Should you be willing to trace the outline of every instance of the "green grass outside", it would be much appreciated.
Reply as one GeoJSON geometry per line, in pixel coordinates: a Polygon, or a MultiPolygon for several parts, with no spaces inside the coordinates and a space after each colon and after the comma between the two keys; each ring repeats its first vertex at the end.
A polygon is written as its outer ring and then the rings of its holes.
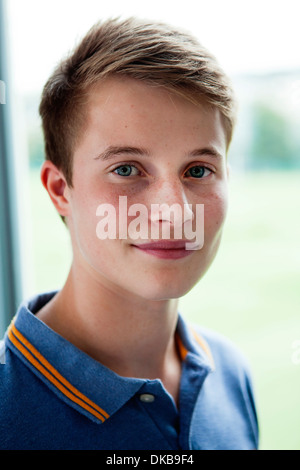
{"type": "MultiPolygon", "coordinates": [[[[293,342],[300,339],[300,172],[256,172],[243,175],[233,173],[230,184],[230,207],[221,248],[214,263],[204,278],[185,296],[180,300],[180,310],[187,319],[223,333],[237,344],[249,360],[253,374],[261,433],[260,449],[300,449],[300,365],[292,362],[293,342]]],[[[39,181],[39,172],[32,170],[30,176],[31,211],[33,218],[32,236],[33,256],[33,292],[58,288],[63,284],[68,271],[71,255],[68,233],[54,210],[46,193],[39,181]]]]}

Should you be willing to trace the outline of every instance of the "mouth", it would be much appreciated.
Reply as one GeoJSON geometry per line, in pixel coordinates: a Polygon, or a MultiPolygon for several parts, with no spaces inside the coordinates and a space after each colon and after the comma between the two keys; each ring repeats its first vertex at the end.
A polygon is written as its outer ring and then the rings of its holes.
{"type": "Polygon", "coordinates": [[[186,241],[181,241],[161,240],[161,241],[131,245],[135,248],[149,255],[155,256],[155,257],[163,259],[178,259],[186,257],[190,255],[192,251],[186,249],[186,241]]]}

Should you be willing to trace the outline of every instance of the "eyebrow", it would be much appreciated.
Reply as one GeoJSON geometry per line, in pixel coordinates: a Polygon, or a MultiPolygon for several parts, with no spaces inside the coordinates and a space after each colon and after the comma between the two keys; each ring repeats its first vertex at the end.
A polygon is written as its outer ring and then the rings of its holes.
{"type": "MultiPolygon", "coordinates": [[[[139,156],[144,156],[149,157],[150,153],[147,149],[135,147],[127,146],[110,146],[93,159],[98,160],[106,161],[110,159],[114,158],[122,154],[127,154],[139,156]]],[[[222,158],[222,154],[217,151],[214,147],[204,147],[206,148],[201,148],[193,150],[186,155],[189,157],[209,156],[220,159],[222,158]]]]}
{"type": "Polygon", "coordinates": [[[150,156],[150,154],[148,150],[140,148],[127,146],[110,146],[106,149],[100,154],[94,158],[96,160],[101,159],[99,160],[106,161],[112,158],[116,157],[121,154],[127,154],[141,156],[150,156]]]}
{"type": "Polygon", "coordinates": [[[196,149],[190,153],[188,155],[191,157],[196,157],[205,155],[206,156],[210,156],[215,158],[222,159],[222,154],[219,152],[213,147],[205,147],[207,148],[202,148],[196,149]]]}

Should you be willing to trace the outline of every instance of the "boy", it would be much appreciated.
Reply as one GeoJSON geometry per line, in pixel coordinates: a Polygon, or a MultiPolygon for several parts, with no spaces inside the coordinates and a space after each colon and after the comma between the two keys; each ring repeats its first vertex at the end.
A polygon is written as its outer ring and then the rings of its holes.
{"type": "Polygon", "coordinates": [[[60,64],[45,86],[40,107],[46,147],[46,159],[41,170],[41,179],[56,209],[68,227],[73,250],[73,261],[66,283],[60,291],[39,296],[21,306],[5,337],[6,364],[0,368],[1,420],[0,447],[7,449],[83,449],[126,450],[257,449],[257,424],[250,380],[244,360],[230,343],[213,332],[188,326],[177,310],[177,299],[191,289],[205,273],[215,256],[220,242],[227,205],[227,167],[226,156],[235,120],[235,106],[231,87],[213,57],[189,35],[165,25],[130,19],[125,21],[109,20],[92,28],[72,54],[60,64]],[[199,206],[204,208],[204,244],[199,233],[203,228],[199,206]],[[140,207],[138,223],[133,208],[135,203],[140,207]],[[113,210],[105,220],[103,208],[113,210]],[[103,219],[110,236],[105,237],[103,219]],[[126,202],[127,211],[122,210],[121,202],[126,202]]]}

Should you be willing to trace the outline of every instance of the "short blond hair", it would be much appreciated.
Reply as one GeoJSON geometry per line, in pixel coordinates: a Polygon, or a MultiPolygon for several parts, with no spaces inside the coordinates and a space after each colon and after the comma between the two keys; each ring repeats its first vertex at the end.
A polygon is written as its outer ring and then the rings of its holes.
{"type": "Polygon", "coordinates": [[[86,94],[93,85],[110,76],[123,75],[154,85],[158,85],[181,95],[195,103],[205,102],[219,109],[223,117],[227,138],[227,145],[231,141],[236,115],[235,99],[230,81],[218,64],[214,56],[207,51],[191,34],[163,23],[146,21],[133,18],[124,20],[112,19],[95,24],[70,55],[60,63],[44,87],[40,107],[45,143],[46,158],[53,162],[64,174],[68,184],[72,187],[72,156],[76,145],[84,127],[86,94]]]}

